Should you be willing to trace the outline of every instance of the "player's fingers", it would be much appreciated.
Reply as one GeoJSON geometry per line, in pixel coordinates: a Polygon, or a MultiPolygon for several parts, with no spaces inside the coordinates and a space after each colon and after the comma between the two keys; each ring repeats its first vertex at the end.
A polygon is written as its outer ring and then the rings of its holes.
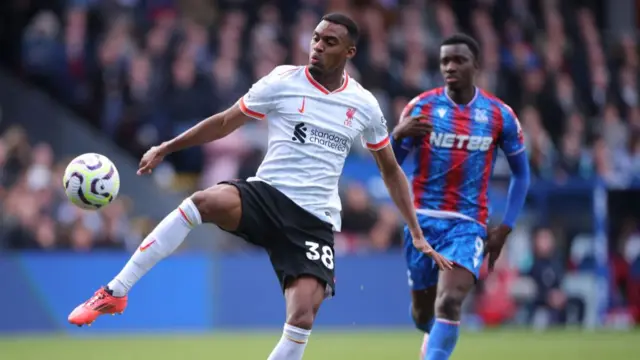
{"type": "Polygon", "coordinates": [[[494,243],[493,239],[490,235],[485,244],[484,249],[484,256],[486,256],[490,254],[493,251],[494,247],[493,245],[494,243]]]}
{"type": "Polygon", "coordinates": [[[413,127],[416,128],[432,129],[433,128],[432,124],[425,122],[421,122],[413,124],[413,127]]]}
{"type": "Polygon", "coordinates": [[[415,116],[414,116],[410,119],[413,121],[419,122],[423,120],[427,120],[428,118],[424,114],[420,114],[415,116]]]}
{"type": "Polygon", "coordinates": [[[496,258],[497,260],[497,256],[493,251],[489,256],[488,269],[490,272],[493,271],[495,264],[496,258]]]}
{"type": "Polygon", "coordinates": [[[437,260],[440,269],[443,270],[449,270],[453,269],[453,263],[442,256],[443,255],[438,254],[438,262],[437,260]]]}
{"type": "Polygon", "coordinates": [[[454,266],[454,263],[451,261],[443,257],[442,257],[445,263],[446,269],[448,270],[452,270],[454,266]]]}
{"type": "Polygon", "coordinates": [[[151,167],[150,169],[149,164],[144,164],[144,165],[140,167],[137,173],[139,174],[137,175],[142,175],[149,174],[151,171],[151,167]]]}
{"type": "Polygon", "coordinates": [[[433,128],[431,125],[425,124],[417,124],[414,129],[421,133],[421,135],[423,135],[433,130],[433,128]]]}
{"type": "Polygon", "coordinates": [[[436,261],[436,262],[440,270],[447,270],[451,268],[448,268],[447,264],[444,259],[441,258],[436,261]]]}
{"type": "Polygon", "coordinates": [[[428,117],[424,115],[419,115],[412,118],[412,121],[419,123],[424,124],[430,123],[430,121],[428,117]]]}
{"type": "Polygon", "coordinates": [[[423,124],[416,124],[409,130],[410,136],[422,136],[432,131],[432,127],[428,126],[426,126],[423,124]]]}
{"type": "Polygon", "coordinates": [[[449,270],[453,268],[453,263],[445,258],[440,254],[436,252],[435,251],[434,249],[429,246],[429,247],[425,249],[424,253],[432,258],[436,263],[436,264],[440,270],[449,270]]]}

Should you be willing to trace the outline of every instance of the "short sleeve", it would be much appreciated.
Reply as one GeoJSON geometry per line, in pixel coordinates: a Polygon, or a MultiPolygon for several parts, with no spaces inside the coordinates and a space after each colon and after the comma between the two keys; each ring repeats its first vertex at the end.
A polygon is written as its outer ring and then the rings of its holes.
{"type": "Polygon", "coordinates": [[[362,137],[363,145],[370,150],[377,151],[385,147],[389,144],[389,138],[386,120],[376,100],[369,112],[369,126],[363,130],[362,137]]]}
{"type": "Polygon", "coordinates": [[[238,102],[241,111],[246,115],[261,120],[265,118],[268,112],[272,110],[274,104],[273,100],[278,81],[282,77],[278,75],[284,71],[280,67],[276,67],[273,71],[256,82],[252,86],[249,90],[238,102]]]}
{"type": "Polygon", "coordinates": [[[505,105],[505,109],[502,110],[503,118],[503,123],[502,132],[500,138],[500,146],[505,155],[509,156],[517,154],[525,150],[524,135],[519,120],[511,108],[505,105]]]}

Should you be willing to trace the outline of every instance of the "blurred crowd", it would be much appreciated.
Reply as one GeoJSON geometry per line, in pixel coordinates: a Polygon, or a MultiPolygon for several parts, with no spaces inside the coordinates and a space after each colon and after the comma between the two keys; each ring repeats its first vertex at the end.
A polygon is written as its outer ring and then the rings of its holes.
{"type": "Polygon", "coordinates": [[[25,133],[20,127],[13,127],[0,134],[0,250],[70,250],[82,252],[98,249],[122,250],[126,248],[135,248],[142,239],[142,235],[149,231],[149,220],[141,219],[131,219],[128,215],[128,200],[124,197],[118,198],[109,206],[99,212],[85,211],[74,206],[66,199],[62,182],[64,171],[69,159],[56,162],[53,151],[47,143],[31,144],[25,133]]]}
{"type": "Polygon", "coordinates": [[[609,239],[616,249],[610,255],[608,271],[610,283],[594,283],[590,277],[594,268],[594,237],[587,233],[576,236],[567,252],[567,257],[561,248],[559,239],[564,236],[563,230],[543,226],[533,229],[530,236],[511,236],[511,245],[507,256],[502,255],[490,277],[486,261],[481,272],[481,277],[468,311],[481,319],[484,325],[496,325],[508,323],[528,323],[540,328],[557,325],[581,325],[586,319],[587,307],[592,306],[598,301],[593,297],[593,287],[607,294],[609,313],[604,322],[612,326],[623,328],[640,323],[640,229],[637,214],[624,218],[625,224],[617,235],[609,239]],[[530,251],[524,251],[515,244],[524,240],[530,244],[530,251]],[[512,255],[514,251],[520,252],[517,256],[512,255]]]}
{"type": "MultiPolygon", "coordinates": [[[[306,64],[311,33],[323,12],[344,11],[355,17],[363,34],[358,53],[349,66],[348,72],[376,95],[392,127],[405,103],[420,92],[443,84],[439,74],[438,45],[443,38],[461,30],[475,35],[482,45],[482,70],[477,83],[508,102],[518,113],[525,130],[535,178],[563,183],[571,178],[592,179],[598,174],[614,185],[623,186],[636,182],[640,175],[640,109],[638,101],[638,44],[632,33],[603,35],[598,2],[546,0],[352,1],[331,0],[263,1],[239,0],[211,1],[133,0],[48,1],[32,14],[20,35],[20,57],[17,64],[24,74],[85,116],[121,146],[138,156],[153,144],[176,135],[198,121],[233,104],[251,84],[280,63],[306,64]]],[[[242,177],[253,172],[266,146],[264,124],[254,124],[221,141],[174,156],[170,161],[179,173],[189,175],[183,187],[196,187],[223,178],[242,177]]]]}

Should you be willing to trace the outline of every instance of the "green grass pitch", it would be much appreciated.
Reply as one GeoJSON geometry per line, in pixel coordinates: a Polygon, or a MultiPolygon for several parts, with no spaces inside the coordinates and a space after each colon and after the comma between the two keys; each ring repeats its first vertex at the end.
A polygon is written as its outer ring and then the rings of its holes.
{"type": "MultiPolygon", "coordinates": [[[[0,359],[15,360],[162,360],[177,359],[181,360],[218,359],[250,360],[266,358],[280,335],[276,333],[226,333],[209,335],[115,336],[100,335],[83,337],[48,336],[38,337],[0,337],[0,359]]],[[[630,359],[640,355],[640,332],[603,332],[555,331],[536,333],[520,330],[501,330],[462,334],[452,359],[463,360],[471,359],[510,360],[579,360],[630,359]]],[[[380,332],[342,332],[317,329],[312,336],[304,360],[417,360],[421,336],[414,331],[380,332]]]]}

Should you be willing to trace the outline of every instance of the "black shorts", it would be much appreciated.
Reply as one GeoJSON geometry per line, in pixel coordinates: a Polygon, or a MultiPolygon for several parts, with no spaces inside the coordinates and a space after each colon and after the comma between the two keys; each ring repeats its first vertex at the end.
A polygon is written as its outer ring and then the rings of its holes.
{"type": "Polygon", "coordinates": [[[334,267],[334,236],[331,224],[321,220],[317,217],[299,206],[278,190],[262,181],[233,180],[220,183],[234,186],[239,190],[242,208],[242,216],[237,230],[230,233],[243,238],[248,242],[264,248],[269,255],[273,267],[284,291],[288,281],[304,275],[310,275],[315,277],[326,285],[325,297],[335,296],[334,267]]]}

